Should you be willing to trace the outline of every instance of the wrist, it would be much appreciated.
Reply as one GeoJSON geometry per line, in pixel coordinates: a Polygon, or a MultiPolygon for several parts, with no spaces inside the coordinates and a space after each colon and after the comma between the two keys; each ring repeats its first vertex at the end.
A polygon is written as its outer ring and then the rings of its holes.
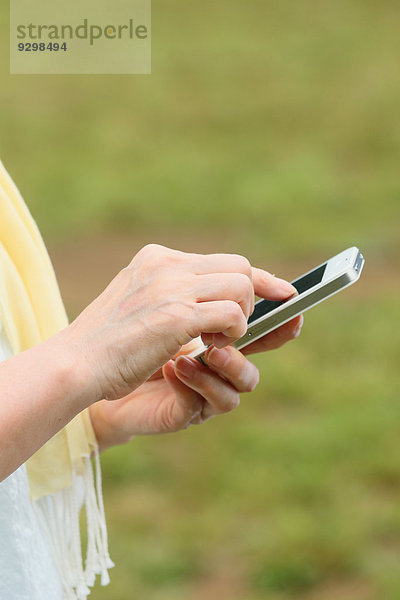
{"type": "Polygon", "coordinates": [[[57,375],[57,380],[64,397],[69,399],[70,403],[75,406],[79,413],[101,398],[94,375],[90,373],[87,363],[79,347],[69,334],[69,327],[66,328],[44,342],[43,346],[47,347],[47,351],[51,356],[54,363],[54,371],[57,375]]]}
{"type": "Polygon", "coordinates": [[[48,340],[53,346],[53,350],[58,356],[60,364],[60,371],[65,373],[65,379],[69,386],[70,391],[76,396],[78,401],[82,406],[81,410],[84,410],[103,397],[96,373],[92,369],[83,345],[75,338],[73,324],[70,325],[48,340]]]}

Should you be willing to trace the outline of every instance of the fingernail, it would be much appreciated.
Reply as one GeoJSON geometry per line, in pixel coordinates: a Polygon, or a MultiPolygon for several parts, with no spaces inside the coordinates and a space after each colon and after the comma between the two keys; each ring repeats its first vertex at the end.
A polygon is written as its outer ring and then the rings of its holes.
{"type": "Polygon", "coordinates": [[[292,294],[297,292],[296,288],[291,284],[285,280],[280,278],[275,278],[276,282],[278,283],[281,290],[286,293],[292,294]]]}
{"type": "Polygon", "coordinates": [[[230,352],[225,348],[220,349],[213,347],[209,352],[206,357],[206,362],[211,364],[217,367],[223,368],[228,362],[230,358],[230,352]]]}
{"type": "Polygon", "coordinates": [[[197,362],[185,356],[180,356],[175,362],[176,368],[183,377],[191,378],[195,376],[197,371],[197,362]]]}

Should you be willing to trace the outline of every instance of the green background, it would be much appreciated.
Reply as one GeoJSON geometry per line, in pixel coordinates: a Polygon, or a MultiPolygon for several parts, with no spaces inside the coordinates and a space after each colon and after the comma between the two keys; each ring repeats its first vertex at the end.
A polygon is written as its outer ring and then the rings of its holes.
{"type": "Polygon", "coordinates": [[[400,90],[400,3],[393,1],[338,0],[334,2],[271,0],[180,2],[152,2],[152,76],[9,76],[8,7],[0,6],[0,156],[18,184],[48,243],[71,319],[86,305],[143,244],[152,241],[184,250],[244,253],[252,262],[290,279],[346,247],[357,244],[366,256],[366,269],[357,285],[307,314],[301,337],[280,350],[254,357],[262,373],[261,383],[233,413],[175,435],[135,438],[128,446],[107,451],[103,457],[105,499],[110,532],[110,552],[115,561],[110,588],[95,588],[92,599],[211,600],[361,600],[400,599],[400,475],[399,344],[400,90]]]}

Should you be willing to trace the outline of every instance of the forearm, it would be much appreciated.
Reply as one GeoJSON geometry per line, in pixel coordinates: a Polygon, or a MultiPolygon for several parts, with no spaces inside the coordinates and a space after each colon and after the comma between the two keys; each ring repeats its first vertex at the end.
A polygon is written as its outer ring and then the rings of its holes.
{"type": "Polygon", "coordinates": [[[0,363],[0,481],[14,471],[58,431],[68,423],[71,419],[97,399],[93,397],[92,386],[81,377],[78,360],[72,349],[66,345],[62,332],[45,342],[0,363]]]}

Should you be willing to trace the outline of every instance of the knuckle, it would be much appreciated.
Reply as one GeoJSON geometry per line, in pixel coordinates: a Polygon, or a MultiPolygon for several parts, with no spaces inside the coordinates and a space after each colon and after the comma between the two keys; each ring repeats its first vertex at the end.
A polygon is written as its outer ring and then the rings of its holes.
{"type": "Polygon", "coordinates": [[[152,254],[162,252],[164,252],[169,249],[159,244],[154,243],[150,243],[146,245],[141,249],[147,253],[152,254]]]}
{"type": "Polygon", "coordinates": [[[170,272],[175,270],[182,262],[182,253],[172,251],[169,253],[164,254],[163,259],[163,267],[170,270],[170,272]]]}
{"type": "Polygon", "coordinates": [[[177,266],[177,264],[181,262],[183,253],[155,243],[151,243],[146,245],[140,250],[136,256],[139,260],[140,265],[147,270],[151,269],[153,271],[165,270],[172,269],[177,266]]]}
{"type": "Polygon", "coordinates": [[[133,268],[132,262],[131,264],[127,265],[121,269],[117,275],[117,279],[120,280],[130,280],[132,276],[133,268]]]}
{"type": "Polygon", "coordinates": [[[254,390],[258,383],[260,378],[259,371],[255,365],[250,361],[246,359],[242,356],[241,366],[237,365],[234,376],[234,385],[238,392],[243,393],[250,392],[254,390]]]}
{"type": "Polygon", "coordinates": [[[143,257],[145,258],[150,256],[154,254],[157,250],[158,246],[157,244],[149,243],[142,247],[137,254],[138,257],[143,257]]]}
{"type": "Polygon", "coordinates": [[[203,317],[202,308],[201,304],[194,302],[188,302],[184,304],[184,305],[180,314],[180,318],[184,317],[185,329],[190,338],[197,338],[202,333],[203,317]]]}
{"type": "Polygon", "coordinates": [[[239,394],[238,392],[234,392],[230,398],[224,403],[223,410],[224,413],[229,412],[233,410],[238,407],[240,403],[240,399],[239,394]]]}
{"type": "Polygon", "coordinates": [[[246,297],[252,295],[253,291],[253,287],[252,282],[249,277],[245,274],[244,273],[240,273],[236,275],[236,279],[241,288],[242,292],[246,297]]]}
{"type": "Polygon", "coordinates": [[[250,262],[245,256],[238,254],[234,254],[233,256],[237,264],[238,270],[248,276],[251,276],[251,266],[250,262]]]}
{"type": "Polygon", "coordinates": [[[246,333],[247,329],[247,321],[246,317],[241,310],[239,308],[237,320],[235,324],[240,332],[240,336],[244,335],[246,333]]]}
{"type": "Polygon", "coordinates": [[[131,261],[131,265],[134,264],[136,268],[140,271],[143,269],[147,270],[150,263],[153,269],[158,264],[159,258],[162,254],[162,249],[163,247],[157,244],[150,243],[142,247],[137,253],[131,261]]]}
{"type": "Polygon", "coordinates": [[[258,268],[257,269],[257,274],[259,279],[262,284],[267,285],[271,284],[272,281],[274,281],[274,276],[268,272],[262,269],[258,268]]]}
{"type": "Polygon", "coordinates": [[[247,276],[243,274],[241,278],[242,293],[243,299],[246,303],[249,312],[254,303],[254,291],[252,281],[247,276]]]}
{"type": "Polygon", "coordinates": [[[201,386],[201,395],[205,398],[211,398],[215,397],[215,392],[214,383],[211,379],[207,378],[203,378],[201,386]]]}
{"type": "Polygon", "coordinates": [[[220,395],[217,395],[215,389],[215,384],[211,380],[203,383],[201,393],[204,398],[209,398],[210,405],[207,412],[211,412],[215,414],[221,414],[229,412],[235,409],[240,403],[239,391],[233,389],[228,391],[224,390],[220,395]]]}
{"type": "Polygon", "coordinates": [[[194,323],[200,324],[203,320],[203,307],[202,303],[197,302],[193,301],[188,301],[186,304],[188,312],[188,315],[194,323]]]}
{"type": "Polygon", "coordinates": [[[246,320],[240,305],[233,301],[227,301],[226,307],[224,313],[227,319],[231,325],[237,326],[241,326],[246,320]]]}
{"type": "Polygon", "coordinates": [[[249,377],[242,374],[243,375],[239,375],[236,381],[236,386],[239,391],[239,392],[243,393],[250,392],[252,388],[252,381],[249,377]]]}
{"type": "Polygon", "coordinates": [[[240,403],[239,391],[233,391],[227,396],[222,398],[218,398],[213,404],[214,408],[213,409],[216,414],[224,414],[230,412],[236,408],[240,403]]]}
{"type": "Polygon", "coordinates": [[[258,384],[259,382],[259,373],[257,369],[254,374],[248,378],[244,385],[243,391],[244,393],[248,392],[252,392],[258,384]]]}

